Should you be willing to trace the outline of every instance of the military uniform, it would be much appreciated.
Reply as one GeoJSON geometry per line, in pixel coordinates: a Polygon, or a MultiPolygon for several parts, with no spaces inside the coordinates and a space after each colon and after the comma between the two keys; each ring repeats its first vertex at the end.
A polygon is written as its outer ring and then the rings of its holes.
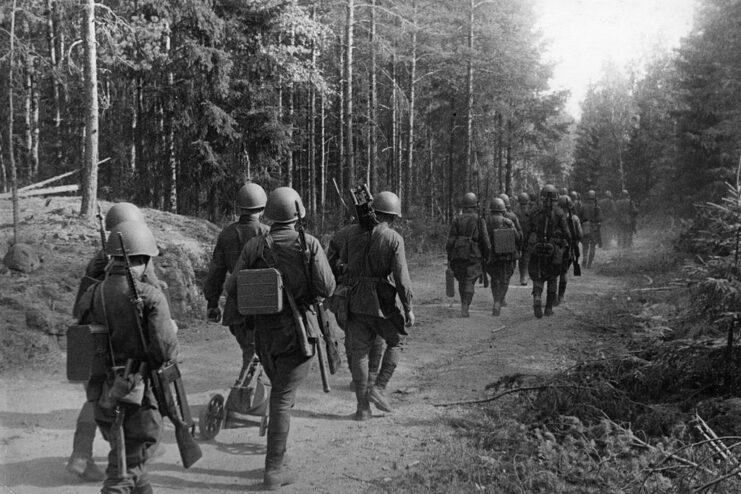
{"type": "Polygon", "coordinates": [[[485,230],[485,225],[476,212],[466,208],[464,213],[454,219],[450,229],[446,245],[448,263],[458,283],[462,306],[462,316],[467,317],[469,313],[468,308],[473,300],[476,280],[482,276],[482,260],[487,259],[489,254],[488,235],[485,230]]]}
{"type": "MultiPolygon", "coordinates": [[[[93,285],[87,290],[80,301],[83,311],[81,322],[103,324],[108,327],[113,354],[113,363],[108,355],[97,356],[103,366],[124,365],[128,359],[133,359],[133,369],[138,369],[140,363],[148,361],[142,348],[135,320],[135,311],[131,301],[132,295],[127,282],[125,268],[120,260],[112,265],[104,281],[93,285]]],[[[117,454],[114,447],[109,454],[105,480],[101,493],[152,492],[145,464],[152,454],[161,436],[162,428],[162,418],[152,391],[149,380],[145,378],[145,390],[141,405],[123,404],[124,418],[123,424],[128,468],[126,478],[122,478],[122,472],[117,472],[117,454]]],[[[141,322],[148,337],[148,351],[154,365],[158,366],[177,357],[178,349],[175,324],[172,320],[165,296],[159,289],[136,279],[136,285],[143,302],[143,318],[141,322]]],[[[91,376],[87,389],[88,401],[92,403],[95,419],[105,439],[111,442],[114,412],[113,405],[105,398],[114,378],[110,371],[106,374],[95,374],[91,376]]]]}
{"type": "MultiPolygon", "coordinates": [[[[401,334],[405,334],[404,326],[405,318],[398,306],[397,295],[406,315],[412,312],[412,291],[405,253],[404,241],[400,234],[389,227],[388,223],[382,221],[371,230],[367,230],[359,225],[354,225],[349,229],[347,241],[342,247],[340,259],[347,267],[347,277],[350,287],[348,306],[349,318],[347,326],[352,338],[352,372],[358,406],[356,418],[361,419],[370,415],[369,401],[371,393],[382,393],[392,376],[400,357],[401,334]],[[387,346],[376,382],[372,389],[368,391],[368,358],[370,349],[377,336],[382,336],[387,346]]],[[[376,399],[375,404],[381,407],[376,399]]]]}
{"type": "Polygon", "coordinates": [[[575,213],[573,206],[567,206],[564,213],[565,215],[569,233],[571,238],[568,247],[565,251],[558,283],[558,293],[553,305],[558,305],[563,301],[568,281],[568,271],[572,264],[577,261],[576,254],[576,250],[580,241],[582,240],[583,234],[580,218],[575,213]]]}
{"type": "Polygon", "coordinates": [[[512,272],[513,263],[518,257],[518,253],[504,254],[496,254],[495,237],[494,239],[495,231],[501,229],[510,229],[515,230],[515,236],[517,244],[521,244],[521,235],[517,230],[515,224],[509,219],[500,214],[495,213],[490,216],[487,221],[487,230],[492,248],[486,265],[490,278],[490,283],[494,304],[492,315],[498,315],[502,306],[512,272]]]}
{"type": "Polygon", "coordinates": [[[546,315],[553,314],[549,309],[555,301],[557,293],[556,280],[561,271],[564,253],[569,247],[570,236],[566,219],[561,209],[554,202],[549,208],[545,199],[544,204],[533,210],[530,217],[528,225],[525,229],[525,234],[528,244],[528,250],[530,254],[529,269],[529,274],[533,282],[534,309],[536,317],[541,317],[541,295],[544,287],[547,283],[546,315]]]}
{"type": "MultiPolygon", "coordinates": [[[[298,341],[296,324],[288,302],[284,300],[284,310],[277,314],[255,316],[255,348],[272,386],[270,398],[266,461],[266,472],[281,471],[290,425],[290,410],[293,406],[298,387],[308,374],[311,358],[303,354],[298,341]]],[[[292,223],[274,223],[269,231],[270,244],[268,248],[268,234],[255,237],[246,243],[225,286],[226,295],[233,298],[237,296],[236,273],[241,269],[267,268],[271,264],[283,274],[284,290],[292,294],[307,324],[316,324],[316,318],[312,311],[309,282],[306,277],[303,255],[299,246],[299,235],[292,223]]],[[[310,268],[312,275],[311,293],[316,297],[329,297],[335,289],[335,281],[325,254],[316,238],[307,234],[306,239],[310,255],[310,268]]]]}
{"type": "Polygon", "coordinates": [[[609,245],[616,234],[616,205],[611,195],[603,198],[598,201],[598,205],[601,211],[602,217],[602,237],[604,248],[609,248],[609,245]]]}
{"type": "Polygon", "coordinates": [[[619,247],[625,248],[633,246],[633,235],[635,227],[635,222],[638,212],[637,208],[631,198],[626,194],[615,202],[615,223],[617,234],[619,247]]]}
{"type": "Polygon", "coordinates": [[[523,233],[521,224],[517,215],[513,212],[511,208],[508,206],[504,214],[504,218],[509,219],[513,224],[517,233],[517,240],[518,254],[512,257],[510,261],[506,266],[506,283],[503,288],[503,293],[501,299],[501,304],[504,308],[507,305],[505,300],[511,279],[515,271],[517,264],[517,258],[519,257],[519,253],[522,249],[522,243],[523,233]]]}
{"type": "Polygon", "coordinates": [[[587,200],[582,206],[582,214],[579,216],[582,224],[583,236],[582,240],[583,250],[582,254],[586,268],[591,268],[595,255],[597,247],[601,245],[601,233],[602,213],[600,207],[596,200],[587,200]]]}
{"type": "MultiPolygon", "coordinates": [[[[208,274],[204,287],[204,293],[209,309],[218,308],[219,300],[227,273],[234,273],[235,266],[244,246],[250,239],[267,232],[270,228],[260,222],[257,214],[245,214],[240,216],[239,220],[227,226],[218,236],[208,274]]],[[[254,317],[239,314],[235,297],[227,296],[222,317],[222,325],[228,326],[230,331],[235,337],[242,351],[242,367],[249,365],[255,350],[254,341],[254,317]]]]}
{"type": "MultiPolygon", "coordinates": [[[[520,278],[520,284],[523,286],[527,285],[528,268],[529,260],[529,254],[525,248],[523,248],[519,256],[518,262],[520,278]]],[[[517,208],[514,208],[514,212],[522,229],[528,224],[530,215],[531,204],[526,204],[518,203],[517,208]]],[[[523,233],[523,239],[524,237],[524,230],[523,233]]]]}
{"type": "MultiPolygon", "coordinates": [[[[345,284],[346,272],[345,266],[340,261],[341,248],[347,241],[348,236],[353,224],[348,224],[337,231],[330,241],[327,251],[327,258],[335,278],[338,287],[345,284]]],[[[369,352],[369,385],[374,384],[379,371],[380,366],[385,344],[383,339],[380,335],[375,338],[369,352]]],[[[344,343],[348,367],[352,372],[352,352],[351,337],[344,323],[338,321],[338,325],[342,328],[345,333],[344,343]]]]}

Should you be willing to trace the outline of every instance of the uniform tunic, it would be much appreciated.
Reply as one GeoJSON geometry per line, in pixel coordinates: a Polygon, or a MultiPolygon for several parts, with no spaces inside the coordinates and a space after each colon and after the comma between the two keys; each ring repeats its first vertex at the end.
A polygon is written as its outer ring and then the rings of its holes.
{"type": "Polygon", "coordinates": [[[487,259],[489,254],[488,236],[485,231],[481,231],[482,224],[477,213],[468,211],[453,219],[446,244],[446,250],[450,266],[456,278],[461,285],[463,292],[473,291],[473,284],[482,274],[482,259],[487,259]],[[464,246],[470,246],[466,250],[464,246]],[[461,251],[466,251],[462,255],[461,251]]]}
{"type": "Polygon", "coordinates": [[[507,254],[494,254],[494,231],[500,229],[510,229],[515,230],[515,238],[518,245],[521,243],[521,236],[513,222],[501,214],[492,214],[487,221],[487,229],[492,247],[492,252],[486,266],[491,279],[491,289],[494,301],[501,303],[506,295],[506,288],[512,273],[512,263],[517,257],[517,253],[507,254]]]}
{"type": "MultiPolygon", "coordinates": [[[[569,248],[570,234],[563,211],[555,205],[549,209],[539,207],[532,211],[528,225],[525,230],[528,251],[530,251],[529,274],[533,282],[533,293],[541,293],[545,281],[554,282],[560,273],[564,250],[569,248]],[[546,256],[538,251],[539,244],[553,244],[553,255],[546,256]]],[[[549,283],[549,292],[556,292],[555,284],[549,283]]]]}
{"type": "MultiPolygon", "coordinates": [[[[95,357],[105,360],[105,365],[125,365],[127,359],[133,359],[133,369],[138,369],[140,363],[147,361],[136,326],[135,311],[131,301],[131,294],[123,265],[114,264],[103,282],[91,286],[82,297],[79,305],[84,308],[81,322],[107,325],[113,350],[113,363],[108,354],[95,357]]],[[[117,493],[130,492],[134,489],[145,489],[149,484],[145,464],[160,439],[162,430],[162,418],[150,386],[149,380],[145,378],[145,392],[141,405],[123,404],[124,420],[123,425],[127,457],[128,478],[122,480],[117,470],[117,455],[114,447],[108,455],[107,477],[102,488],[102,493],[117,493]]],[[[136,280],[136,285],[143,303],[141,324],[147,340],[148,349],[153,365],[158,366],[177,358],[178,346],[176,331],[165,296],[159,289],[136,280]]],[[[113,378],[109,375],[92,375],[88,384],[88,400],[93,403],[95,418],[105,438],[110,441],[113,433],[114,410],[105,400],[104,383],[111,384],[113,378]]]]}

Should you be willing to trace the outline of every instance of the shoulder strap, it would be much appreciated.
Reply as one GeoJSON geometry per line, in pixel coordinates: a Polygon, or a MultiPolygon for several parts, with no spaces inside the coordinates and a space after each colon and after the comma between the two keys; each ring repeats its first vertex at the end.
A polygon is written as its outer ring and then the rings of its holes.
{"type": "MultiPolygon", "coordinates": [[[[112,344],[112,337],[110,329],[110,326],[107,314],[105,298],[103,288],[104,280],[100,284],[98,284],[94,290],[100,289],[100,294],[102,305],[105,325],[108,329],[108,344],[112,365],[116,366],[114,351],[112,344]]],[[[92,298],[94,301],[94,293],[92,298]]],[[[138,313],[134,316],[138,317],[138,313]]]]}

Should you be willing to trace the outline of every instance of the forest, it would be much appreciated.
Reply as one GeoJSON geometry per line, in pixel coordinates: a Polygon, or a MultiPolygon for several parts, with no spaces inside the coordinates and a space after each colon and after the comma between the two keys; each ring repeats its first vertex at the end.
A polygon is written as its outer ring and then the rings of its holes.
{"type": "Polygon", "coordinates": [[[657,51],[652,59],[624,67],[606,63],[601,79],[590,86],[578,121],[564,110],[568,92],[549,89],[553,66],[544,56],[548,42],[538,30],[535,1],[479,0],[174,0],[11,0],[0,5],[0,93],[1,121],[0,182],[4,192],[72,171],[66,181],[80,184],[81,215],[92,216],[97,199],[132,201],[140,205],[217,221],[233,213],[233,193],[248,180],[270,189],[286,184],[299,190],[317,228],[341,216],[341,199],[354,184],[367,183],[373,191],[392,190],[401,196],[405,217],[446,222],[454,215],[458,196],[471,189],[485,200],[500,192],[533,191],[548,182],[582,191],[628,190],[644,209],[687,215],[697,201],[717,200],[735,176],[741,148],[741,3],[736,0],[699,0],[693,29],[675,51],[657,51]]]}

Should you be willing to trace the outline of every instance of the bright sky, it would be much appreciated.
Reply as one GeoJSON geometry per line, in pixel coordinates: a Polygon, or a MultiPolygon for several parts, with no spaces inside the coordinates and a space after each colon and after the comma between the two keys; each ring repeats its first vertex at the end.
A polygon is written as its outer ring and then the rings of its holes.
{"type": "Polygon", "coordinates": [[[598,80],[604,62],[611,59],[621,68],[629,62],[645,58],[656,45],[672,48],[679,46],[679,40],[691,30],[695,0],[537,0],[537,11],[541,17],[539,25],[551,47],[546,59],[557,63],[551,85],[552,89],[570,89],[572,94],[566,109],[574,116],[580,116],[579,104],[583,101],[588,84],[598,80]]]}

